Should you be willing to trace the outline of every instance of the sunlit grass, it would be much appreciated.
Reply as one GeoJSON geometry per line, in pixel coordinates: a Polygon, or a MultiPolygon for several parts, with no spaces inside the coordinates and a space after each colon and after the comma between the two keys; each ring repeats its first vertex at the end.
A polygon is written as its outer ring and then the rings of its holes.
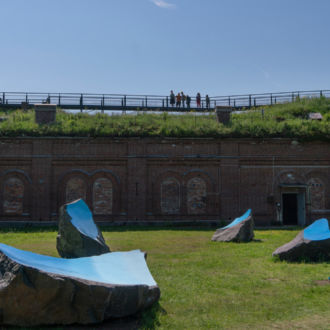
{"type": "MultiPolygon", "coordinates": [[[[130,228],[109,228],[102,231],[112,251],[140,249],[148,253],[147,261],[151,272],[161,289],[161,299],[157,305],[141,315],[141,328],[178,329],[266,329],[275,328],[279,329],[298,328],[329,329],[330,317],[328,312],[330,295],[330,285],[321,286],[316,284],[316,280],[326,280],[330,275],[330,263],[290,263],[275,261],[271,255],[275,249],[295,237],[299,230],[256,230],[254,242],[241,244],[212,242],[211,237],[214,231],[210,229],[130,228]]],[[[55,244],[57,232],[53,230],[17,232],[0,232],[0,241],[17,247],[39,253],[57,256],[55,244]]]]}

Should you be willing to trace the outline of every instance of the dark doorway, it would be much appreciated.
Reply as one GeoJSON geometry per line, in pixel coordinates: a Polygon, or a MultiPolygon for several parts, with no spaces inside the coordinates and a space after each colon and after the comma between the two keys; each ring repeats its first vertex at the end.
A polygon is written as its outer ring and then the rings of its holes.
{"type": "Polygon", "coordinates": [[[297,225],[298,223],[298,210],[297,205],[298,207],[297,198],[297,194],[293,193],[284,193],[286,194],[282,194],[283,215],[283,224],[286,225],[297,225]]]}

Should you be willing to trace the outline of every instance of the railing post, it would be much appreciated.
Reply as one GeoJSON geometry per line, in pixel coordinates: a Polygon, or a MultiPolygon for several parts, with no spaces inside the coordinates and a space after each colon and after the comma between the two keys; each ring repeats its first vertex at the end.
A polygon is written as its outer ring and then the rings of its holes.
{"type": "Polygon", "coordinates": [[[252,104],[251,103],[251,95],[249,95],[249,106],[250,108],[252,104]]]}
{"type": "Polygon", "coordinates": [[[273,103],[273,98],[271,93],[270,95],[270,100],[271,106],[273,103]]]}
{"type": "Polygon", "coordinates": [[[256,107],[256,98],[254,98],[254,107],[256,107]]]}
{"type": "Polygon", "coordinates": [[[168,96],[166,98],[166,107],[168,110],[169,105],[168,96]]]}
{"type": "Polygon", "coordinates": [[[3,92],[3,104],[5,104],[5,92],[3,92]]]}
{"type": "Polygon", "coordinates": [[[234,107],[236,107],[236,100],[234,98],[234,107]]]}
{"type": "Polygon", "coordinates": [[[162,106],[164,109],[164,99],[162,99],[162,106]]]}
{"type": "Polygon", "coordinates": [[[126,108],[126,95],[124,95],[124,105],[126,108]]]}
{"type": "Polygon", "coordinates": [[[28,94],[26,92],[26,97],[25,102],[28,103],[28,94]]]}
{"type": "Polygon", "coordinates": [[[292,93],[292,102],[294,102],[294,93],[292,93]]]}
{"type": "Polygon", "coordinates": [[[84,111],[83,110],[83,94],[81,94],[80,99],[80,112],[84,111]]]}
{"type": "Polygon", "coordinates": [[[228,104],[230,107],[231,104],[231,100],[229,96],[228,98],[228,104]]]}
{"type": "Polygon", "coordinates": [[[320,90],[320,97],[324,96],[323,95],[322,90],[320,90]]]}
{"type": "Polygon", "coordinates": [[[276,97],[275,96],[274,102],[276,105],[277,101],[276,97]]]}
{"type": "Polygon", "coordinates": [[[61,106],[61,96],[59,93],[58,100],[58,105],[61,106]]]}
{"type": "Polygon", "coordinates": [[[145,107],[148,107],[147,96],[145,98],[145,107]]]}
{"type": "Polygon", "coordinates": [[[104,112],[104,95],[103,95],[101,100],[102,108],[102,115],[104,112]]]}

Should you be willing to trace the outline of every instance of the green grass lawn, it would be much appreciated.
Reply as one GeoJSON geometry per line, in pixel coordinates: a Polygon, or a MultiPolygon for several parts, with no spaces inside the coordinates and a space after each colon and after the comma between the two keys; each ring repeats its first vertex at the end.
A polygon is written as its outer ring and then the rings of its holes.
{"type": "MultiPolygon", "coordinates": [[[[330,285],[320,285],[315,281],[326,280],[330,275],[330,263],[290,263],[275,261],[271,255],[276,248],[294,238],[299,230],[255,230],[255,241],[243,244],[211,242],[212,229],[126,228],[113,228],[102,231],[112,251],[139,249],[149,252],[147,260],[150,270],[161,290],[161,298],[158,304],[141,315],[141,328],[178,329],[271,329],[330,329],[330,315],[329,311],[330,295],[330,285]]],[[[55,245],[57,232],[53,230],[35,230],[10,232],[2,230],[0,234],[0,242],[23,249],[47,255],[58,256],[55,245]]]]}
{"type": "Polygon", "coordinates": [[[264,107],[266,111],[262,113],[260,108],[248,110],[243,114],[233,114],[230,123],[225,125],[217,123],[214,113],[195,116],[195,112],[189,112],[182,115],[172,115],[168,113],[158,114],[143,113],[136,115],[109,116],[104,114],[90,115],[86,113],[70,114],[58,109],[56,123],[49,125],[39,125],[35,123],[35,115],[33,110],[25,111],[20,110],[12,111],[0,111],[0,117],[8,118],[0,123],[0,137],[37,136],[97,137],[165,137],[188,138],[293,138],[303,141],[310,141],[317,140],[330,141],[330,100],[323,97],[312,99],[298,99],[292,103],[264,107]],[[324,116],[322,121],[308,120],[309,112],[320,112],[324,116]]]}

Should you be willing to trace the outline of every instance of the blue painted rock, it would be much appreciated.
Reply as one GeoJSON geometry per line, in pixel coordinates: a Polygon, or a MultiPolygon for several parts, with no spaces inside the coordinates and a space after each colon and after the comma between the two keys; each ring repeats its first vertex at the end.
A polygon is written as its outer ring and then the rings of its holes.
{"type": "Polygon", "coordinates": [[[51,257],[20,250],[0,243],[0,324],[23,326],[31,326],[59,324],[92,324],[101,322],[108,319],[128,316],[149,307],[159,299],[160,291],[149,270],[142,252],[138,250],[127,252],[114,252],[92,257],[69,259],[51,257]]]}
{"type": "Polygon", "coordinates": [[[330,234],[329,223],[327,219],[319,219],[299,233],[292,241],[280,247],[273,252],[273,256],[278,256],[281,260],[296,261],[330,261],[330,234]]]}
{"type": "Polygon", "coordinates": [[[254,223],[251,211],[250,209],[240,217],[236,219],[228,225],[222,228],[216,230],[212,238],[212,241],[233,242],[246,242],[251,241],[254,237],[254,223]]]}
{"type": "Polygon", "coordinates": [[[59,229],[57,239],[57,250],[60,256],[64,258],[75,258],[92,256],[110,252],[109,248],[106,244],[102,234],[95,222],[94,222],[92,214],[85,202],[81,199],[80,199],[71,203],[63,205],[60,209],[59,214],[59,229]]]}

